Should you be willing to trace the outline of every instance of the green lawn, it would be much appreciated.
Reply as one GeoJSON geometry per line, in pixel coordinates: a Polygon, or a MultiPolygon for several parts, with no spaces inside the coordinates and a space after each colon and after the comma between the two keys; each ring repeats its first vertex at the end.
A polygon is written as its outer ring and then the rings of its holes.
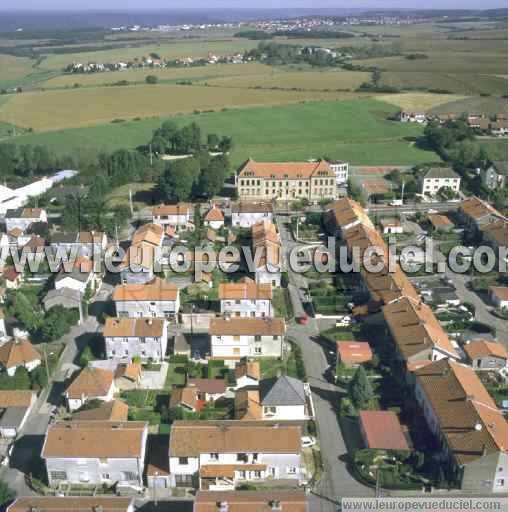
{"type": "Polygon", "coordinates": [[[185,367],[185,363],[169,363],[167,376],[166,378],[165,389],[171,389],[173,385],[181,386],[185,385],[186,380],[185,367]]]}
{"type": "MultiPolygon", "coordinates": [[[[296,160],[324,156],[347,160],[354,164],[413,164],[437,160],[436,154],[416,148],[404,137],[413,137],[421,134],[421,127],[387,121],[386,117],[398,110],[395,106],[368,98],[354,100],[309,102],[279,107],[239,109],[178,116],[173,118],[179,125],[196,121],[205,133],[231,134],[234,138],[235,148],[232,154],[233,165],[238,165],[249,156],[261,160],[296,160]]],[[[110,150],[127,147],[136,147],[147,142],[152,132],[162,122],[162,118],[150,118],[123,123],[99,125],[86,128],[70,129],[15,137],[15,142],[21,144],[44,144],[61,154],[72,153],[78,154],[90,148],[110,150]]]]}

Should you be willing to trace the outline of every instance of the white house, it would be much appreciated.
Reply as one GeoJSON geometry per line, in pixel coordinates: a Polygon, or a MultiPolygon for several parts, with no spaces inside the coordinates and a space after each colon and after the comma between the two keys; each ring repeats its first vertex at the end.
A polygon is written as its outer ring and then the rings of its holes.
{"type": "Polygon", "coordinates": [[[438,168],[435,167],[428,170],[421,181],[421,193],[425,195],[432,196],[436,195],[441,189],[447,189],[457,193],[460,191],[461,177],[452,169],[448,167],[438,168]]]}
{"type": "Polygon", "coordinates": [[[301,430],[299,426],[277,425],[270,426],[259,422],[211,421],[175,421],[172,425],[169,450],[169,482],[172,487],[194,487],[197,481],[200,489],[217,490],[232,490],[241,483],[286,480],[293,480],[297,484],[306,478],[301,459],[301,430]]]}
{"type": "Polygon", "coordinates": [[[246,359],[239,361],[235,366],[235,378],[236,382],[235,389],[239,389],[247,387],[257,387],[259,383],[261,373],[260,370],[260,365],[258,361],[253,361],[246,359]]]}
{"type": "Polygon", "coordinates": [[[336,185],[343,185],[347,183],[349,178],[349,163],[337,160],[328,161],[330,167],[335,174],[336,178],[336,185]]]}
{"type": "Polygon", "coordinates": [[[177,231],[193,231],[195,227],[192,221],[193,217],[193,205],[189,203],[176,203],[178,204],[166,205],[162,204],[154,207],[152,210],[152,222],[165,228],[169,227],[177,231]]]}
{"type": "Polygon", "coordinates": [[[101,254],[106,250],[108,241],[107,236],[104,232],[94,231],[79,231],[81,232],[61,233],[52,234],[50,245],[54,250],[64,249],[66,253],[71,254],[75,251],[80,255],[91,258],[93,254],[101,254]]]}
{"type": "Polygon", "coordinates": [[[68,405],[69,410],[73,411],[81,407],[90,400],[97,399],[106,402],[113,401],[116,390],[114,382],[114,374],[111,370],[106,370],[94,367],[86,367],[80,371],[67,388],[65,395],[68,405]]]}
{"type": "Polygon", "coordinates": [[[56,276],[54,284],[56,291],[65,288],[74,290],[84,294],[88,286],[93,290],[97,288],[100,282],[100,276],[94,272],[93,265],[93,261],[83,257],[76,259],[73,270],[67,273],[63,267],[57,276],[56,276]]]}
{"type": "Polygon", "coordinates": [[[30,372],[41,364],[41,353],[26,339],[14,338],[0,345],[0,364],[9,376],[14,376],[18,367],[23,366],[30,372]]]}
{"type": "Polygon", "coordinates": [[[508,180],[508,161],[493,161],[486,169],[481,171],[481,176],[483,184],[489,189],[494,190],[492,189],[503,188],[507,186],[508,180]]]}
{"type": "Polygon", "coordinates": [[[489,294],[492,301],[495,306],[499,309],[504,310],[508,309],[508,287],[493,286],[489,288],[489,294]]]}
{"type": "Polygon", "coordinates": [[[268,202],[248,202],[242,201],[231,204],[231,223],[233,227],[250,228],[258,222],[266,220],[272,222],[273,220],[273,205],[268,202]]]}
{"type": "Polygon", "coordinates": [[[314,418],[314,411],[310,388],[309,384],[287,376],[261,380],[258,388],[249,387],[237,389],[235,395],[235,419],[239,420],[274,421],[305,421],[314,418]]]}
{"type": "Polygon", "coordinates": [[[281,283],[281,250],[279,237],[275,225],[268,221],[264,221],[254,224],[251,229],[252,239],[252,256],[256,283],[269,283],[274,287],[280,287],[281,283]]]}
{"type": "Polygon", "coordinates": [[[151,360],[159,362],[164,359],[166,354],[168,337],[167,336],[167,320],[164,318],[136,318],[122,317],[116,318],[108,317],[106,321],[103,332],[106,349],[106,357],[110,359],[126,359],[130,362],[133,357],[139,357],[144,361],[151,360]]]}
{"type": "Polygon", "coordinates": [[[44,442],[41,455],[45,461],[49,485],[55,487],[61,484],[84,485],[104,485],[111,486],[116,483],[117,490],[132,488],[139,490],[143,488],[143,477],[148,427],[146,422],[73,421],[69,422],[57,422],[49,426],[44,442]]]}
{"type": "Polygon", "coordinates": [[[238,317],[268,317],[272,316],[272,287],[270,283],[259,284],[248,278],[244,278],[241,282],[219,283],[218,297],[220,301],[222,314],[227,314],[238,317]]]}
{"type": "Polygon", "coordinates": [[[177,286],[159,278],[147,284],[123,284],[116,287],[113,293],[112,298],[115,304],[116,314],[120,317],[146,317],[175,318],[180,308],[180,302],[179,289],[177,286]]]}
{"type": "Polygon", "coordinates": [[[284,349],[285,323],[283,318],[259,318],[236,317],[232,318],[221,318],[211,320],[209,330],[211,338],[211,356],[216,359],[224,359],[234,366],[234,362],[244,357],[282,357],[284,349]]]}
{"type": "Polygon", "coordinates": [[[5,217],[6,231],[9,231],[15,228],[22,230],[23,232],[27,230],[29,226],[35,223],[47,223],[47,214],[45,210],[40,208],[19,208],[15,209],[11,209],[6,211],[5,217]]]}
{"type": "Polygon", "coordinates": [[[423,112],[419,112],[401,111],[399,114],[399,121],[402,122],[408,122],[421,124],[425,124],[427,121],[427,115],[423,112]]]}
{"type": "Polygon", "coordinates": [[[29,390],[0,390],[0,438],[15,439],[19,432],[23,427],[29,414],[30,414],[37,399],[37,392],[29,390]]]}
{"type": "Polygon", "coordinates": [[[402,234],[404,230],[400,220],[396,218],[384,218],[380,220],[381,229],[383,234],[402,234]]]}
{"type": "Polygon", "coordinates": [[[224,225],[224,215],[222,211],[214,204],[211,209],[205,214],[204,221],[204,225],[210,227],[215,230],[222,228],[224,225]]]}

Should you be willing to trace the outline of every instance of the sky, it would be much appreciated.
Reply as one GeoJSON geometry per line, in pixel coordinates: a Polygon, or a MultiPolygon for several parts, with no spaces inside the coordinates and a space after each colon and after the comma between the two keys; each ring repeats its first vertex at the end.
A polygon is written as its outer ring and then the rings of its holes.
{"type": "Polygon", "coordinates": [[[258,0],[251,2],[247,0],[101,0],[40,0],[0,0],[0,10],[6,9],[25,9],[34,10],[57,9],[67,10],[116,9],[120,10],[153,8],[158,9],[211,8],[215,7],[220,8],[228,7],[235,8],[243,8],[247,7],[258,8],[367,8],[394,8],[461,9],[483,9],[508,7],[507,0],[427,0],[423,3],[419,0],[265,0],[258,0]]]}

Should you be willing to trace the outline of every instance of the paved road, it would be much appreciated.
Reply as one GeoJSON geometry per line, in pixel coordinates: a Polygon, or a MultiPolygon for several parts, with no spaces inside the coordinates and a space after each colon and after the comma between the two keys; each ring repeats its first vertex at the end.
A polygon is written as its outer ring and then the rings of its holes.
{"type": "MultiPolygon", "coordinates": [[[[310,508],[312,512],[330,512],[339,510],[340,498],[344,496],[366,496],[373,495],[373,491],[357,482],[350,474],[347,467],[347,449],[337,417],[337,409],[342,391],[336,386],[328,382],[324,376],[329,365],[328,356],[328,347],[320,343],[319,328],[316,319],[310,318],[308,326],[303,326],[293,323],[288,328],[288,337],[298,343],[301,349],[309,382],[312,390],[319,436],[325,471],[314,492],[310,497],[310,508]]],[[[305,277],[288,269],[290,297],[296,314],[303,309],[299,289],[306,286],[305,277]]],[[[286,253],[296,245],[288,229],[283,223],[279,222],[279,228],[286,253]]]]}

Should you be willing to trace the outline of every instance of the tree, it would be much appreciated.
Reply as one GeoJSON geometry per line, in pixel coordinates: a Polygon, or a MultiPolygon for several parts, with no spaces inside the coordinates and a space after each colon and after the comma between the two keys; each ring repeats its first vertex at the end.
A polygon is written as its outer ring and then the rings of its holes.
{"type": "Polygon", "coordinates": [[[233,148],[233,141],[232,137],[228,136],[223,136],[219,144],[219,150],[224,153],[226,153],[230,152],[233,148]]]}
{"type": "Polygon", "coordinates": [[[192,189],[199,177],[200,173],[200,169],[198,160],[194,158],[188,158],[171,162],[162,173],[159,179],[159,189],[163,198],[167,200],[175,200],[179,201],[188,200],[191,196],[192,189]]]}
{"type": "Polygon", "coordinates": [[[145,82],[148,84],[157,84],[158,82],[158,77],[154,75],[149,75],[145,77],[145,82]]]}
{"type": "Polygon", "coordinates": [[[216,134],[212,133],[207,135],[207,145],[209,150],[211,151],[216,150],[219,144],[220,140],[219,136],[216,134]]]}
{"type": "Polygon", "coordinates": [[[206,168],[202,169],[198,187],[201,194],[211,197],[219,193],[224,185],[225,180],[230,172],[230,163],[228,159],[225,155],[218,155],[210,160],[209,164],[206,168]]]}
{"type": "Polygon", "coordinates": [[[42,325],[43,319],[43,315],[41,311],[33,305],[24,293],[18,291],[15,296],[14,300],[13,309],[14,316],[20,321],[29,332],[34,333],[42,325]]]}
{"type": "Polygon", "coordinates": [[[360,409],[366,407],[373,398],[374,394],[372,387],[364,367],[360,365],[356,371],[352,379],[349,384],[349,393],[355,406],[360,409]]]}
{"type": "Polygon", "coordinates": [[[36,368],[30,373],[31,387],[33,389],[38,389],[36,390],[42,389],[46,387],[48,383],[47,371],[45,366],[41,365],[36,368]]]}
{"type": "Polygon", "coordinates": [[[78,362],[79,366],[84,367],[88,366],[89,363],[95,359],[91,347],[87,345],[83,350],[81,354],[80,355],[79,360],[78,362]]]}
{"type": "Polygon", "coordinates": [[[0,480],[0,506],[2,506],[11,501],[16,497],[16,493],[11,489],[10,488],[7,483],[2,480],[0,480]]]}
{"type": "Polygon", "coordinates": [[[15,373],[13,377],[13,381],[14,389],[19,389],[26,390],[31,388],[30,376],[28,370],[23,366],[18,366],[15,373]]]}

